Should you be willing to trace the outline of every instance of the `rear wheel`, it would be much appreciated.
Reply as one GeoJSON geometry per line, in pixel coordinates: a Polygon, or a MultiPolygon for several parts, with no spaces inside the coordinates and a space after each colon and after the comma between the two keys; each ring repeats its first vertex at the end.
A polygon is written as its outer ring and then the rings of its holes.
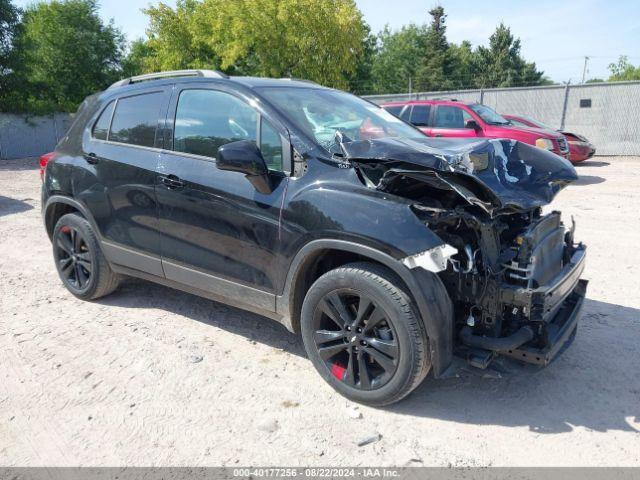
{"type": "Polygon", "coordinates": [[[390,271],[378,265],[367,263],[354,263],[333,270],[323,275],[312,285],[303,303],[301,325],[304,344],[309,357],[321,376],[341,394],[352,400],[375,406],[385,405],[398,401],[411,392],[425,378],[430,366],[426,338],[420,320],[414,310],[410,297],[403,289],[402,282],[390,271]]]}
{"type": "Polygon", "coordinates": [[[77,214],[68,214],[61,217],[55,226],[52,239],[54,259],[58,273],[66,288],[77,297],[85,300],[94,299],[107,295],[117,288],[119,281],[119,276],[112,271],[103,255],[96,237],[88,221],[84,218],[77,214]]]}

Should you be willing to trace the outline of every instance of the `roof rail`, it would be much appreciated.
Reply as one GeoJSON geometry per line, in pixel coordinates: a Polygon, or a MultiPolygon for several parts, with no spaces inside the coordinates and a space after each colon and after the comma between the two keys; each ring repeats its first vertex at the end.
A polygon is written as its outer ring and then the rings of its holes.
{"type": "Polygon", "coordinates": [[[112,84],[108,89],[120,87],[140,82],[173,77],[188,77],[193,76],[211,78],[227,78],[229,77],[225,74],[216,70],[176,70],[174,71],[167,71],[145,74],[131,77],[120,80],[112,84]]]}
{"type": "Polygon", "coordinates": [[[281,77],[280,80],[296,81],[299,82],[307,83],[315,85],[321,85],[316,82],[310,80],[297,78],[289,77],[281,77]]]}

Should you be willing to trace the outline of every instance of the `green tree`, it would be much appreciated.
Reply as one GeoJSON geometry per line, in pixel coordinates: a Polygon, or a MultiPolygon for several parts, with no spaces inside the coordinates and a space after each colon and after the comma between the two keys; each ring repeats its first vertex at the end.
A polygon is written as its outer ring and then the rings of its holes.
{"type": "Polygon", "coordinates": [[[198,0],[178,0],[175,9],[165,4],[161,3],[156,6],[147,8],[144,12],[149,16],[150,24],[147,30],[148,38],[145,53],[138,46],[139,52],[145,54],[139,58],[141,69],[146,72],[194,68],[219,69],[221,61],[208,43],[194,34],[198,26],[195,12],[203,6],[198,0]]]}
{"type": "Polygon", "coordinates": [[[466,89],[475,87],[475,62],[476,54],[473,50],[470,42],[465,40],[459,45],[451,43],[449,46],[448,53],[450,58],[449,83],[456,89],[466,89]]]}
{"type": "Polygon", "coordinates": [[[22,84],[21,95],[23,102],[20,108],[35,113],[55,111],[74,111],[82,100],[88,95],[104,88],[120,76],[120,65],[124,44],[124,37],[112,23],[104,24],[99,17],[95,0],[54,0],[49,3],[36,3],[26,8],[23,18],[23,28],[16,40],[16,48],[19,52],[19,62],[16,66],[16,76],[22,84]]]}
{"type": "Polygon", "coordinates": [[[13,52],[13,41],[19,27],[20,14],[20,10],[12,4],[11,0],[0,0],[0,75],[4,75],[7,70],[11,68],[10,62],[10,58],[13,52]]]}
{"type": "Polygon", "coordinates": [[[377,93],[398,93],[407,92],[410,80],[415,82],[416,74],[421,62],[424,49],[426,30],[424,26],[411,24],[402,27],[399,31],[391,31],[387,25],[378,36],[379,48],[374,57],[371,70],[373,90],[377,93]]]}
{"type": "Polygon", "coordinates": [[[520,54],[521,44],[520,39],[515,39],[509,28],[501,23],[489,39],[489,47],[478,46],[475,62],[476,82],[477,86],[486,88],[495,87],[507,87],[529,85],[537,85],[545,82],[542,72],[537,70],[535,63],[527,63],[520,54]]]}
{"type": "Polygon", "coordinates": [[[356,72],[357,60],[362,51],[366,32],[361,14],[353,0],[250,0],[204,0],[201,7],[196,11],[195,37],[208,45],[220,56],[222,69],[235,67],[259,76],[276,77],[297,77],[313,80],[329,86],[346,87],[348,76],[356,72]]]}
{"type": "Polygon", "coordinates": [[[371,33],[369,25],[363,22],[366,35],[363,41],[360,55],[357,56],[356,61],[355,71],[346,74],[348,81],[348,87],[351,92],[360,95],[375,93],[375,86],[372,81],[373,75],[372,71],[377,50],[377,44],[378,40],[377,36],[371,33]]]}
{"type": "Polygon", "coordinates": [[[446,35],[446,15],[442,6],[437,6],[428,11],[432,18],[431,22],[425,37],[425,47],[423,53],[422,63],[421,67],[417,73],[417,87],[421,90],[441,90],[453,88],[454,84],[452,80],[452,75],[455,69],[446,35]]]}
{"type": "Polygon", "coordinates": [[[356,77],[358,68],[367,68],[362,56],[366,45],[367,29],[353,0],[263,0],[259,2],[249,0],[179,0],[175,9],[161,3],[144,11],[150,16],[150,26],[148,30],[150,54],[143,62],[146,71],[182,68],[215,68],[231,74],[242,74],[273,77],[296,77],[310,79],[330,86],[347,87],[348,81],[356,77]]]}
{"type": "Polygon", "coordinates": [[[611,63],[608,67],[611,73],[608,81],[623,81],[640,80],[640,66],[635,67],[628,62],[628,57],[623,55],[619,57],[618,61],[615,63],[611,63]]]}
{"type": "Polygon", "coordinates": [[[12,97],[15,92],[15,75],[12,73],[15,66],[16,53],[14,49],[14,40],[20,29],[20,10],[11,3],[11,0],[0,0],[0,111],[11,110],[12,97]]]}
{"type": "Polygon", "coordinates": [[[150,57],[152,57],[154,53],[148,42],[145,39],[141,38],[130,43],[127,53],[123,59],[121,68],[122,72],[122,77],[130,77],[144,73],[149,69],[148,65],[151,61],[150,57]]]}

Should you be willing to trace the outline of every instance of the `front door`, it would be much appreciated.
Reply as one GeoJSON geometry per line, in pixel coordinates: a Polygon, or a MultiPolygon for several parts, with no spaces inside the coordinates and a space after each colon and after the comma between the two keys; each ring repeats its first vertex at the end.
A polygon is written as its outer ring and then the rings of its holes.
{"type": "Polygon", "coordinates": [[[175,91],[167,123],[174,126],[169,144],[173,146],[161,154],[157,189],[163,266],[167,278],[214,294],[237,297],[238,303],[249,303],[258,309],[273,310],[275,299],[275,266],[280,224],[280,208],[288,179],[282,162],[290,157],[286,154],[288,133],[276,127],[261,112],[233,93],[208,87],[197,88],[190,86],[175,91]],[[215,159],[219,146],[237,140],[252,140],[257,142],[269,167],[273,191],[267,194],[259,193],[242,173],[218,170],[215,159]]]}
{"type": "Polygon", "coordinates": [[[430,136],[437,137],[461,137],[465,138],[478,136],[478,131],[472,128],[466,128],[466,122],[474,119],[468,112],[459,106],[451,105],[437,105],[433,120],[433,125],[430,131],[430,136]]]}

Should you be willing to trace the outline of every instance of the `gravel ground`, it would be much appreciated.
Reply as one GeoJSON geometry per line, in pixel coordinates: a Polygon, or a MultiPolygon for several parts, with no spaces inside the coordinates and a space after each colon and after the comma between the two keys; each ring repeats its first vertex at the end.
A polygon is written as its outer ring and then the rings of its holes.
{"type": "Polygon", "coordinates": [[[335,393],[316,375],[297,338],[272,321],[220,304],[141,281],[128,281],[118,292],[97,302],[80,302],[64,289],[53,268],[50,244],[41,223],[38,174],[35,159],[0,162],[0,466],[80,466],[346,465],[411,466],[611,465],[640,466],[640,297],[637,268],[640,263],[640,158],[600,157],[579,167],[580,181],[561,192],[553,206],[577,220],[577,236],[590,246],[586,276],[591,282],[578,336],[571,349],[545,370],[514,367],[503,375],[462,369],[457,377],[441,380],[427,379],[409,398],[391,408],[375,409],[355,405],[335,393]],[[375,441],[359,448],[358,444],[368,438],[375,441]]]}

